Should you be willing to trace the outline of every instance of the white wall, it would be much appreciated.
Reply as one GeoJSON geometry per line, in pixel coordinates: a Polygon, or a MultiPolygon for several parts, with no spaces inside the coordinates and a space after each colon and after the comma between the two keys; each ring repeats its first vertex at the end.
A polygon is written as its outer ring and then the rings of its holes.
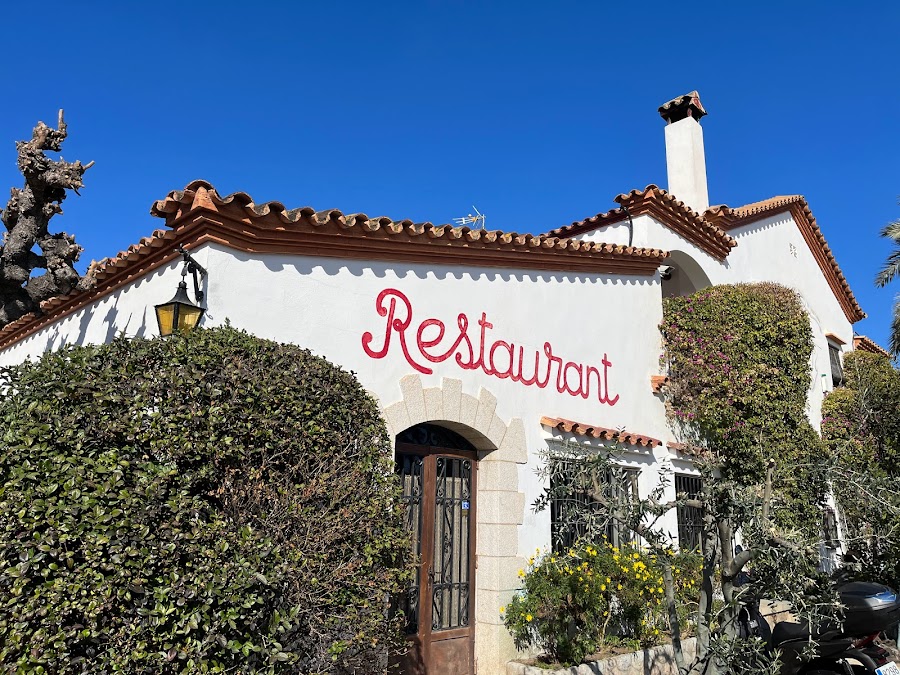
{"type": "MultiPolygon", "coordinates": [[[[529,464],[520,468],[519,488],[526,495],[526,511],[518,542],[521,554],[549,544],[549,513],[533,514],[530,508],[542,488],[534,470],[549,433],[539,424],[542,416],[559,417],[610,428],[619,428],[663,439],[669,438],[662,404],[652,394],[649,377],[659,370],[661,304],[658,278],[430,266],[351,261],[283,255],[251,255],[208,244],[192,253],[208,269],[205,326],[231,324],[262,337],[298,344],[354,372],[385,406],[401,398],[400,378],[418,372],[403,354],[400,333],[392,330],[390,347],[383,359],[369,356],[363,346],[364,333],[371,332],[370,351],[377,351],[384,345],[387,320],[377,312],[376,301],[383,289],[396,289],[408,298],[413,311],[411,326],[403,332],[412,359],[434,372],[420,373],[424,387],[440,386],[442,377],[463,380],[463,391],[476,396],[482,386],[498,398],[496,413],[505,421],[517,416],[525,422],[529,464]],[[453,358],[432,364],[416,350],[416,327],[427,319],[438,319],[446,325],[445,339],[428,351],[444,353],[459,333],[456,317],[463,312],[470,321],[468,332],[477,353],[481,334],[477,322],[484,312],[493,327],[486,333],[488,346],[499,339],[525,349],[525,375],[533,372],[534,355],[548,342],[562,362],[589,365],[608,375],[608,396],[615,404],[598,400],[595,375],[590,378],[590,398],[559,392],[555,386],[557,365],[545,389],[460,367],[453,358]],[[611,365],[604,369],[604,354],[611,365]]],[[[180,279],[180,264],[170,265],[51,325],[0,354],[0,364],[12,364],[63,344],[105,343],[122,330],[130,336],[152,336],[158,333],[152,306],[170,299],[180,279]]],[[[657,477],[652,469],[643,476],[641,492],[650,490],[657,477]]],[[[576,368],[569,369],[569,389],[578,389],[576,368]]],[[[406,320],[406,311],[399,302],[395,318],[406,320]]],[[[434,338],[437,327],[426,328],[423,339],[434,338]]],[[[500,349],[494,363],[500,369],[505,362],[500,349]]],[[[656,460],[666,456],[665,448],[655,450],[656,460]]],[[[547,358],[541,357],[541,372],[546,373],[547,358]]]]}
{"type": "MultiPolygon", "coordinates": [[[[412,305],[413,321],[405,333],[413,360],[433,370],[430,374],[420,373],[424,387],[440,386],[442,377],[462,379],[464,392],[475,395],[482,386],[498,398],[496,413],[504,420],[520,416],[526,425],[529,464],[520,468],[519,487],[526,495],[525,522],[520,532],[520,554],[549,544],[549,513],[533,514],[530,507],[542,488],[534,471],[546,434],[540,423],[541,416],[556,416],[612,428],[622,427],[662,439],[667,437],[663,407],[652,394],[648,378],[658,370],[660,305],[658,281],[652,278],[544,273],[511,270],[444,268],[268,255],[253,257],[223,249],[211,249],[205,263],[210,272],[209,324],[219,324],[226,319],[261,336],[302,345],[357,373],[362,383],[386,405],[400,398],[399,381],[405,375],[417,372],[405,358],[397,331],[392,331],[390,347],[384,359],[371,358],[362,347],[363,333],[372,332],[371,350],[379,350],[385,341],[386,319],[377,313],[376,298],[386,287],[400,290],[412,305]],[[446,325],[445,339],[430,352],[445,352],[458,333],[457,316],[466,313],[476,352],[481,331],[476,323],[484,312],[493,327],[487,334],[487,343],[501,339],[525,350],[527,374],[532,372],[535,350],[543,351],[545,341],[565,361],[595,366],[602,374],[604,354],[608,355],[609,397],[619,396],[614,405],[598,401],[592,377],[590,399],[559,392],[551,384],[543,389],[459,367],[453,358],[440,363],[430,363],[415,350],[415,328],[425,319],[438,319],[446,325]]],[[[406,311],[399,304],[397,318],[406,319],[406,311]]],[[[423,337],[434,338],[437,329],[432,326],[423,337]]],[[[574,390],[574,369],[569,376],[574,390]]],[[[498,355],[496,366],[506,361],[498,355]]]]}

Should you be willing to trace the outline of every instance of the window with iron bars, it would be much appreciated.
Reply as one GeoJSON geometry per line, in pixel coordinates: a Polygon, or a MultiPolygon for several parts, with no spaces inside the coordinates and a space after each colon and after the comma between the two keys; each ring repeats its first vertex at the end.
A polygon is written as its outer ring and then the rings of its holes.
{"type": "MultiPolygon", "coordinates": [[[[588,490],[575,488],[564,497],[556,496],[550,500],[552,548],[557,553],[570,549],[579,539],[588,535],[591,525],[599,515],[598,503],[592,496],[588,490]]],[[[639,469],[623,468],[615,471],[608,471],[604,481],[605,497],[624,502],[638,499],[637,479],[639,474],[639,469]]],[[[634,534],[621,523],[611,520],[606,524],[605,532],[608,542],[617,547],[634,541],[634,534]]],[[[550,476],[551,492],[560,486],[573,484],[573,470],[577,460],[557,462],[557,470],[550,476]]]]}
{"type": "MultiPolygon", "coordinates": [[[[694,506],[680,505],[676,508],[678,531],[679,548],[684,551],[691,550],[698,550],[700,546],[700,540],[702,528],[702,510],[694,506]]],[[[675,494],[684,494],[689,498],[694,499],[698,498],[702,488],[701,477],[682,474],[675,474],[675,494]]]]}
{"type": "Polygon", "coordinates": [[[839,347],[830,343],[828,344],[832,379],[833,384],[835,387],[843,385],[844,379],[841,358],[841,351],[839,347]]]}

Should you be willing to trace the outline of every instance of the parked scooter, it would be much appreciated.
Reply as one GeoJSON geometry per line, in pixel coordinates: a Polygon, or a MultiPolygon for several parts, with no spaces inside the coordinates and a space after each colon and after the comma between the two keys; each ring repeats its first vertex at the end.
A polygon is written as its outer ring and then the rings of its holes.
{"type": "Polygon", "coordinates": [[[792,622],[779,622],[773,628],[770,642],[771,648],[782,650],[784,662],[795,666],[791,670],[799,675],[833,674],[850,675],[869,673],[877,675],[900,675],[900,667],[893,661],[889,660],[888,652],[874,642],[881,633],[900,621],[900,599],[895,591],[881,584],[862,582],[851,582],[839,586],[836,590],[846,610],[842,626],[826,626],[817,631],[815,638],[818,645],[818,655],[814,660],[803,662],[798,656],[806,646],[810,637],[808,626],[792,622]]]}
{"type": "MultiPolygon", "coordinates": [[[[898,664],[891,660],[888,652],[876,643],[878,636],[900,621],[900,596],[892,589],[882,584],[863,582],[846,582],[846,578],[840,570],[834,577],[840,601],[845,606],[843,623],[838,626],[823,626],[816,631],[817,657],[805,662],[800,656],[809,643],[810,635],[809,627],[804,624],[786,621],[779,622],[771,629],[760,611],[760,600],[753,596],[743,600],[738,619],[738,635],[744,638],[755,636],[763,641],[768,651],[778,649],[782,651],[783,673],[789,675],[900,675],[898,664]]],[[[751,582],[751,574],[744,569],[735,580],[735,585],[739,587],[751,582]]],[[[739,545],[735,550],[735,554],[742,552],[739,545]]]]}
{"type": "Polygon", "coordinates": [[[784,666],[783,672],[792,675],[900,675],[900,667],[890,659],[889,653],[875,642],[881,633],[900,621],[900,596],[889,587],[877,583],[853,582],[840,585],[836,590],[845,609],[845,617],[842,625],[821,627],[815,634],[818,656],[805,662],[800,655],[808,645],[810,634],[808,625],[786,621],[777,622],[771,631],[760,611],[758,599],[749,601],[742,607],[739,619],[739,631],[742,636],[754,635],[764,640],[770,650],[781,649],[784,666]]]}

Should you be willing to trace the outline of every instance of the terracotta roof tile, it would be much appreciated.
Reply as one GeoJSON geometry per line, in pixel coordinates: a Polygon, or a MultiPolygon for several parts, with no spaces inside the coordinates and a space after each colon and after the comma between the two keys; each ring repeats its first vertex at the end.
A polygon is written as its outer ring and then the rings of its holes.
{"type": "Polygon", "coordinates": [[[740,207],[733,208],[723,205],[711,207],[704,215],[707,220],[726,230],[732,230],[782,211],[790,211],[812,253],[849,321],[854,323],[866,317],[855,297],[805,199],[802,195],[787,195],[774,197],[740,207]]]}
{"type": "Polygon", "coordinates": [[[693,456],[701,456],[704,452],[704,448],[687,443],[677,442],[667,442],[666,444],[667,448],[681,454],[693,456]]]}
{"type": "MultiPolygon", "coordinates": [[[[525,267],[530,269],[532,260],[540,257],[543,262],[540,269],[568,270],[577,256],[598,264],[600,260],[623,262],[627,268],[628,263],[636,263],[649,274],[652,263],[665,259],[667,252],[660,250],[594,242],[581,242],[550,235],[537,235],[473,229],[448,225],[436,225],[430,222],[416,223],[409,220],[395,221],[385,216],[372,218],[363,213],[345,214],[338,210],[317,211],[309,207],[289,209],[276,200],[257,205],[247,193],[237,192],[223,197],[207,182],[198,180],[191,183],[183,190],[172,191],[165,199],[153,203],[151,214],[165,219],[168,226],[175,227],[187,216],[197,210],[211,210],[266,229],[284,229],[289,226],[316,231],[322,234],[343,234],[393,240],[397,243],[434,244],[443,245],[445,249],[493,250],[503,254],[518,254],[501,264],[496,257],[492,266],[525,267]],[[546,254],[564,254],[552,264],[546,254]]],[[[475,265],[486,262],[474,256],[459,261],[448,255],[444,261],[448,264],[460,263],[475,265]]],[[[378,260],[377,249],[369,249],[374,258],[378,260]]]]}
{"type": "Polygon", "coordinates": [[[543,416],[540,421],[542,425],[557,430],[602,440],[617,441],[630,445],[636,445],[646,447],[660,446],[663,442],[651,437],[622,430],[608,428],[576,422],[567,419],[543,416]]]}
{"type": "Polygon", "coordinates": [[[661,393],[663,388],[669,381],[669,377],[665,375],[652,375],[650,379],[651,383],[651,387],[652,391],[656,394],[661,393]]]}
{"type": "MultiPolygon", "coordinates": [[[[783,195],[773,197],[737,207],[731,210],[734,215],[741,220],[755,216],[760,216],[767,214],[803,200],[803,195],[783,195]]],[[[715,208],[729,208],[726,206],[720,207],[711,207],[710,212],[715,208]]]]}
{"type": "Polygon", "coordinates": [[[655,185],[651,184],[643,190],[633,190],[627,194],[620,194],[615,199],[621,206],[610,211],[549,231],[548,236],[573,237],[625,220],[629,213],[633,216],[648,214],[717,259],[724,260],[737,242],[720,227],[709,221],[669,193],[655,185]]]}
{"type": "Polygon", "coordinates": [[[890,359],[891,357],[890,353],[871,339],[863,335],[855,335],[853,338],[853,350],[865,351],[870,353],[882,355],[890,359]]]}
{"type": "Polygon", "coordinates": [[[583,233],[598,230],[610,225],[615,224],[627,219],[627,215],[624,209],[619,207],[609,211],[600,213],[580,221],[576,221],[570,224],[551,230],[547,234],[551,236],[568,237],[573,237],[583,233]]]}

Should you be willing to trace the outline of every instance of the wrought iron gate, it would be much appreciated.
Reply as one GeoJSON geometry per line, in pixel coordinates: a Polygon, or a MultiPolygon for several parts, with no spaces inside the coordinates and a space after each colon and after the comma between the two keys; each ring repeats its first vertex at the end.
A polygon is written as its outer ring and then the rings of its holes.
{"type": "Polygon", "coordinates": [[[417,425],[398,436],[396,468],[402,482],[404,513],[407,528],[412,534],[413,552],[419,561],[419,572],[408,588],[401,605],[405,614],[410,650],[402,665],[402,672],[408,675],[466,675],[473,673],[474,653],[474,564],[476,452],[465,439],[451,431],[432,425],[417,425]]]}

